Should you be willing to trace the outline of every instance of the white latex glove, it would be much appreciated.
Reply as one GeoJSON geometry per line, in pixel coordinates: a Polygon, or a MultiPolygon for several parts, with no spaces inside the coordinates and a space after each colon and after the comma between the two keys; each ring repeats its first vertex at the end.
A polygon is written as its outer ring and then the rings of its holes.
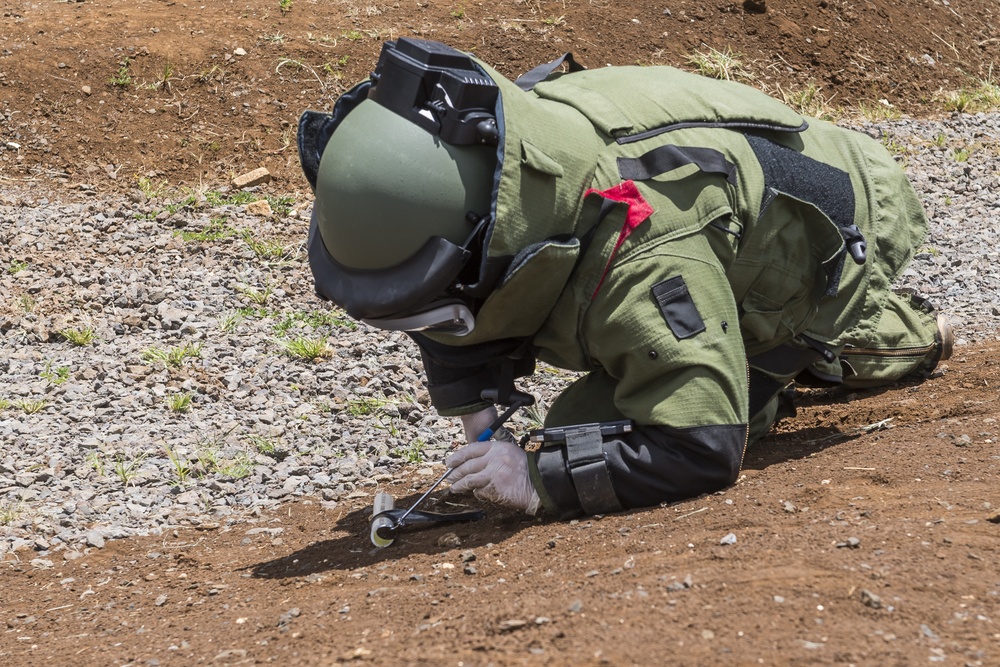
{"type": "Polygon", "coordinates": [[[533,515],[539,511],[540,499],[529,478],[527,453],[510,440],[497,440],[487,442],[474,442],[463,447],[447,458],[446,465],[454,471],[448,476],[452,483],[450,489],[452,493],[472,491],[477,498],[525,511],[533,515]]]}
{"type": "Polygon", "coordinates": [[[495,406],[491,406],[474,413],[463,415],[461,417],[462,422],[466,439],[466,442],[476,442],[481,433],[486,429],[497,419],[498,415],[495,406]]]}

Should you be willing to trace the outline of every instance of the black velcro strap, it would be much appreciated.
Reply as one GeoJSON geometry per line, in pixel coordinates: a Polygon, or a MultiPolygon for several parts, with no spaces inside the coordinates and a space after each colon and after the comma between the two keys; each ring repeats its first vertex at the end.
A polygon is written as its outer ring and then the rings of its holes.
{"type": "Polygon", "coordinates": [[[673,333],[679,340],[692,337],[704,331],[706,327],[704,323],[682,276],[678,275],[656,284],[652,287],[651,292],[667,324],[673,333]]]}
{"type": "Polygon", "coordinates": [[[724,175],[730,184],[736,185],[736,167],[720,152],[714,149],[699,147],[683,147],[672,145],[662,145],[636,158],[627,158],[619,157],[617,161],[620,177],[626,180],[648,180],[657,176],[690,164],[695,164],[702,172],[724,175]]]}
{"type": "Polygon", "coordinates": [[[761,166],[765,180],[765,194],[761,209],[761,215],[770,203],[770,196],[767,190],[772,189],[811,203],[820,209],[839,229],[845,241],[847,251],[857,264],[863,264],[866,258],[866,244],[864,236],[855,223],[855,196],[849,173],[809,157],[795,150],[754,134],[745,134],[746,138],[761,166]]]}
{"type": "Polygon", "coordinates": [[[534,86],[545,79],[566,61],[570,73],[587,69],[574,60],[571,52],[567,52],[558,58],[550,62],[537,66],[517,79],[514,83],[523,90],[528,91],[532,90],[534,86]]]}
{"type": "Polygon", "coordinates": [[[600,426],[596,426],[570,429],[566,431],[566,441],[567,463],[581,506],[585,513],[590,515],[621,511],[623,508],[613,487],[604,452],[600,426]]]}

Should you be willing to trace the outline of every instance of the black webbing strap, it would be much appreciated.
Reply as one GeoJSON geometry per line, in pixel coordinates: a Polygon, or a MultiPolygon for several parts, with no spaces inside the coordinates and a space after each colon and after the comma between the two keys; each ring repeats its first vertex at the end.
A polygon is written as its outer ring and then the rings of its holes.
{"type": "Polygon", "coordinates": [[[550,62],[539,65],[515,80],[515,84],[523,90],[528,91],[532,90],[537,84],[545,79],[566,61],[570,73],[587,69],[574,60],[571,52],[567,52],[558,58],[550,62]]]}
{"type": "Polygon", "coordinates": [[[590,515],[621,511],[623,509],[613,488],[603,449],[603,440],[599,426],[574,428],[566,431],[567,464],[582,508],[586,514],[590,515]]]}
{"type": "Polygon", "coordinates": [[[736,167],[720,152],[714,149],[699,147],[682,147],[674,145],[662,145],[636,158],[627,158],[619,157],[617,161],[619,173],[622,179],[644,181],[693,163],[703,172],[724,175],[730,184],[736,185],[736,167]]]}

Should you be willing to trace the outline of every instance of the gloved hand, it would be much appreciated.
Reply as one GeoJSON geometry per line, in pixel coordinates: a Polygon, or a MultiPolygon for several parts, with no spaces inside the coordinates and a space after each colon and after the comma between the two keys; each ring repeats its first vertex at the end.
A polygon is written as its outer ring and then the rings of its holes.
{"type": "Polygon", "coordinates": [[[449,477],[452,483],[450,491],[454,493],[472,491],[477,498],[525,511],[529,514],[535,515],[540,507],[540,499],[529,478],[527,453],[513,442],[508,440],[496,440],[487,442],[473,442],[453,453],[446,461],[446,465],[454,470],[449,477]]]}
{"type": "Polygon", "coordinates": [[[461,417],[462,422],[466,439],[466,442],[476,442],[482,432],[490,426],[497,418],[498,414],[495,406],[491,406],[474,413],[463,415],[461,417]]]}

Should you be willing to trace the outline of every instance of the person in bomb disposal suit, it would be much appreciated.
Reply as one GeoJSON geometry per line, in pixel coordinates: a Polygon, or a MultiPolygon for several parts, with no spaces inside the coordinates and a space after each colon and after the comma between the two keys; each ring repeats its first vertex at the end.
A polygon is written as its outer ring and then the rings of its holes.
{"type": "Polygon", "coordinates": [[[929,373],[952,352],[952,329],[926,300],[891,288],[927,233],[925,215],[905,175],[879,143],[866,136],[800,115],[754,88],[662,67],[581,68],[568,54],[511,82],[479,60],[437,42],[402,38],[385,43],[375,72],[341,97],[330,113],[304,112],[297,139],[303,170],[315,194],[308,252],[318,294],[376,328],[407,331],[420,348],[433,404],[441,415],[460,416],[469,442],[449,457],[451,489],[526,511],[568,517],[654,505],[722,489],[737,479],[747,445],[762,436],[787,407],[791,385],[871,387],[929,373]],[[533,373],[536,360],[586,374],[566,388],[548,409],[544,432],[523,448],[507,438],[476,442],[497,416],[494,404],[515,405],[523,399],[512,380],[533,373]]]}

